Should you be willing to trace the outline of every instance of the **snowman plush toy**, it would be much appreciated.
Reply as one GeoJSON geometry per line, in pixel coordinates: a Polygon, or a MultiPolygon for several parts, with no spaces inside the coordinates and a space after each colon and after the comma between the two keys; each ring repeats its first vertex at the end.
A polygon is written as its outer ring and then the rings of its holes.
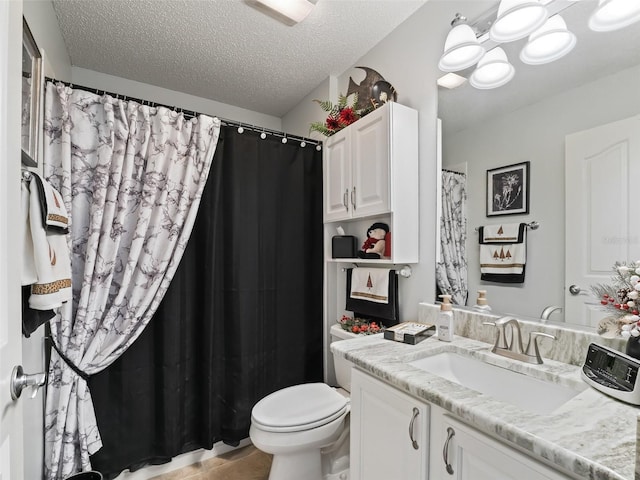
{"type": "Polygon", "coordinates": [[[367,230],[367,238],[358,252],[358,257],[366,259],[379,259],[383,257],[386,243],[385,238],[389,231],[389,226],[384,223],[376,222],[367,230]]]}

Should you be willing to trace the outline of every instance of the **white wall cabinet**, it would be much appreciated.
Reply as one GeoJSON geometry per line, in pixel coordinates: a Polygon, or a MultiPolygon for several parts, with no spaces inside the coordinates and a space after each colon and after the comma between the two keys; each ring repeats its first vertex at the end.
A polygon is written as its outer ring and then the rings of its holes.
{"type": "MultiPolygon", "coordinates": [[[[392,133],[389,128],[391,116],[398,106],[390,106],[374,111],[331,137],[326,143],[324,158],[325,192],[325,222],[355,218],[387,213],[390,211],[389,192],[391,149],[392,133]]],[[[396,119],[394,128],[407,128],[396,119]]],[[[396,118],[403,117],[396,113],[396,118]]]]}
{"type": "Polygon", "coordinates": [[[351,415],[350,472],[350,480],[428,480],[428,458],[429,406],[422,402],[354,368],[352,376],[351,399],[352,411],[351,415]]]}
{"type": "Polygon", "coordinates": [[[352,183],[350,149],[350,129],[346,128],[330,137],[325,143],[323,157],[324,195],[324,221],[327,222],[352,218],[351,193],[352,183]]]}
{"type": "Polygon", "coordinates": [[[516,479],[539,480],[565,480],[570,477],[561,474],[555,470],[457,420],[439,408],[431,406],[431,452],[430,479],[471,480],[511,480],[516,479]]]}
{"type": "Polygon", "coordinates": [[[325,143],[323,159],[324,191],[324,221],[328,226],[326,258],[331,259],[330,240],[338,221],[347,233],[357,236],[360,244],[364,241],[369,223],[382,220],[389,225],[391,233],[391,263],[418,263],[418,235],[419,231],[418,198],[419,183],[418,170],[418,111],[397,103],[387,103],[329,138],[325,143]]]}

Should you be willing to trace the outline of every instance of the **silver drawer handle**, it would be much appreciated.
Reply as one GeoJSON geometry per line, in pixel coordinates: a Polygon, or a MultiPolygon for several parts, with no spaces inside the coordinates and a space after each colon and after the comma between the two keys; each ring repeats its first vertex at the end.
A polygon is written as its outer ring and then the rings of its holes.
{"type": "Polygon", "coordinates": [[[346,210],[348,211],[348,196],[349,198],[348,192],[349,192],[347,188],[343,196],[343,205],[344,205],[346,210]]]}
{"type": "Polygon", "coordinates": [[[356,201],[356,187],[354,186],[351,193],[351,202],[353,206],[354,212],[357,208],[356,201]]]}
{"type": "Polygon", "coordinates": [[[419,414],[419,412],[418,408],[414,407],[413,410],[413,414],[409,427],[409,434],[412,445],[415,450],[419,450],[419,446],[417,442],[414,438],[414,425],[415,421],[419,414]]]}
{"type": "Polygon", "coordinates": [[[448,426],[447,431],[448,435],[443,449],[443,458],[445,465],[446,470],[448,474],[453,475],[454,473],[452,466],[449,462],[448,455],[449,444],[451,440],[455,435],[454,429],[448,426]]]}

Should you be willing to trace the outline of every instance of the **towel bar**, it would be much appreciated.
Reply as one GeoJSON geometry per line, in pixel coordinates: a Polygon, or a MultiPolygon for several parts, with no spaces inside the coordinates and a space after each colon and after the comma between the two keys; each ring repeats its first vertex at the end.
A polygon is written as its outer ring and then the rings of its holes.
{"type": "MultiPolygon", "coordinates": [[[[404,265],[401,269],[397,270],[396,269],[396,274],[401,276],[405,278],[409,278],[412,274],[412,270],[410,266],[408,265],[404,265]]],[[[341,271],[346,273],[347,269],[348,268],[342,268],[341,271]]],[[[358,268],[358,265],[354,263],[352,268],[358,268]]]]}
{"type": "MultiPolygon", "coordinates": [[[[540,226],[539,222],[535,221],[531,221],[533,222],[527,223],[525,224],[527,228],[531,229],[532,230],[537,230],[540,226]]],[[[479,227],[476,227],[475,230],[476,233],[479,232],[479,227]]]]}

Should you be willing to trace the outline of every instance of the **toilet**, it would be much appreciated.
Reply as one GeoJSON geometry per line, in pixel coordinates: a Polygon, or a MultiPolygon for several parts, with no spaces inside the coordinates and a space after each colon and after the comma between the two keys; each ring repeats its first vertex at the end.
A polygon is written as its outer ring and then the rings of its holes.
{"type": "MultiPolygon", "coordinates": [[[[261,400],[253,407],[249,434],[252,442],[258,449],[273,455],[269,480],[347,480],[349,463],[349,420],[350,402],[348,395],[350,388],[351,363],[343,358],[333,356],[338,389],[323,383],[313,383],[291,386],[272,393],[261,400]]],[[[345,331],[339,324],[330,327],[331,342],[357,337],[355,334],[345,331]]]]}

